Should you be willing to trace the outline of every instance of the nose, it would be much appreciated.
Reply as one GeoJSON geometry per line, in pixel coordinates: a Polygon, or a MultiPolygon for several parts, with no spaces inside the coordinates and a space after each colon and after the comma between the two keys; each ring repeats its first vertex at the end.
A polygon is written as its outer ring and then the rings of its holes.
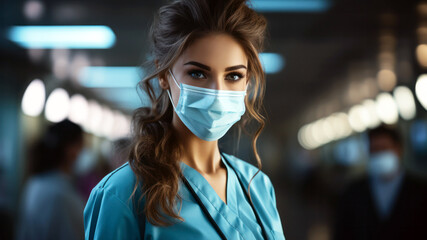
{"type": "Polygon", "coordinates": [[[225,86],[224,81],[220,75],[216,74],[217,75],[212,76],[211,82],[209,87],[210,89],[221,90],[225,90],[225,86]]]}

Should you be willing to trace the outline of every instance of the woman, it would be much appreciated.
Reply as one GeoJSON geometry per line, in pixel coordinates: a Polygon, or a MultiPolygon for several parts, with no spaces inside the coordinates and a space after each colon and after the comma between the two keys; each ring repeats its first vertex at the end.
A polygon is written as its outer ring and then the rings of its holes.
{"type": "Polygon", "coordinates": [[[277,211],[274,189],[268,177],[257,168],[233,156],[219,152],[218,141],[237,121],[242,126],[253,118],[260,125],[253,136],[252,147],[260,168],[261,164],[256,148],[256,140],[264,125],[260,111],[265,82],[258,54],[262,49],[267,21],[247,6],[244,0],[181,0],[162,7],[151,29],[153,48],[153,72],[140,82],[153,102],[151,108],[140,108],[135,112],[133,122],[133,137],[128,162],[105,177],[93,190],[85,210],[85,235],[89,239],[284,239],[281,222],[277,211]]]}

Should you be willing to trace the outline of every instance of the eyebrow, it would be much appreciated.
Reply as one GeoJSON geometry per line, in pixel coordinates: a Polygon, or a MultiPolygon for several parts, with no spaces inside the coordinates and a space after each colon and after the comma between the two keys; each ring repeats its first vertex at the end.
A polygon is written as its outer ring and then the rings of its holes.
{"type": "MultiPolygon", "coordinates": [[[[201,63],[195,61],[191,61],[184,64],[185,65],[194,65],[199,67],[208,71],[212,70],[211,69],[210,67],[201,63]]],[[[242,65],[237,65],[225,68],[225,71],[231,71],[236,70],[242,68],[248,69],[247,68],[247,67],[241,64],[242,65]]]]}

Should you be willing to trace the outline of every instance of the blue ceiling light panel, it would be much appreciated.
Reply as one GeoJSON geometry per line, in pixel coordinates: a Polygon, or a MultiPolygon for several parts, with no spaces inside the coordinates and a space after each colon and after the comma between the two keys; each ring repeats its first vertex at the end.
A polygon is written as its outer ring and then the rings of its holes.
{"type": "Polygon", "coordinates": [[[84,25],[80,26],[14,26],[10,27],[7,33],[7,38],[24,48],[30,49],[34,48],[39,49],[68,48],[66,49],[105,49],[110,48],[115,44],[116,36],[110,27],[106,26],[84,25]]]}
{"type": "Polygon", "coordinates": [[[253,9],[260,12],[323,12],[329,9],[331,4],[329,0],[252,0],[251,3],[253,9]]]}
{"type": "Polygon", "coordinates": [[[92,88],[135,88],[140,80],[142,79],[143,73],[142,69],[138,67],[118,66],[111,67],[101,66],[90,66],[82,69],[79,75],[79,82],[83,87],[92,88]]]}
{"type": "Polygon", "coordinates": [[[125,109],[130,111],[142,106],[146,107],[150,105],[149,99],[146,99],[144,94],[141,95],[141,91],[136,88],[121,88],[117,89],[111,88],[106,89],[98,89],[94,91],[103,99],[113,104],[113,105],[122,109],[125,109]]]}
{"type": "Polygon", "coordinates": [[[274,74],[279,72],[284,68],[285,62],[284,58],[279,54],[275,53],[260,53],[259,55],[261,63],[265,73],[268,74],[274,74]]]}
{"type": "MultiPolygon", "coordinates": [[[[141,90],[138,86],[138,84],[143,78],[145,74],[143,69],[139,67],[123,66],[89,66],[82,69],[79,75],[79,82],[81,86],[92,89],[92,91],[103,99],[113,104],[114,106],[131,111],[139,107],[147,107],[151,105],[150,100],[146,92],[141,90]]],[[[155,93],[160,95],[160,88],[156,82],[158,79],[152,79],[155,93]]]]}

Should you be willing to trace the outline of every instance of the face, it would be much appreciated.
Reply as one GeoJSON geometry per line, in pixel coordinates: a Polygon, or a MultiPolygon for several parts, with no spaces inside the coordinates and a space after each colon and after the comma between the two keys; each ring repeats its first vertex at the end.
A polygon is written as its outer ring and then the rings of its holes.
{"type": "MultiPolygon", "coordinates": [[[[234,40],[231,36],[224,34],[212,34],[196,40],[185,50],[172,67],[171,70],[177,81],[178,85],[181,83],[194,86],[219,90],[245,91],[247,82],[247,73],[248,61],[243,49],[238,42],[234,40]]],[[[175,107],[179,99],[180,90],[174,82],[171,76],[167,74],[167,79],[163,78],[159,78],[160,86],[164,89],[170,89],[175,107]]]]}
{"type": "Polygon", "coordinates": [[[82,150],[84,145],[84,142],[82,138],[81,140],[79,140],[74,143],[69,145],[66,151],[66,155],[69,162],[74,163],[77,159],[78,156],[82,150]]]}

